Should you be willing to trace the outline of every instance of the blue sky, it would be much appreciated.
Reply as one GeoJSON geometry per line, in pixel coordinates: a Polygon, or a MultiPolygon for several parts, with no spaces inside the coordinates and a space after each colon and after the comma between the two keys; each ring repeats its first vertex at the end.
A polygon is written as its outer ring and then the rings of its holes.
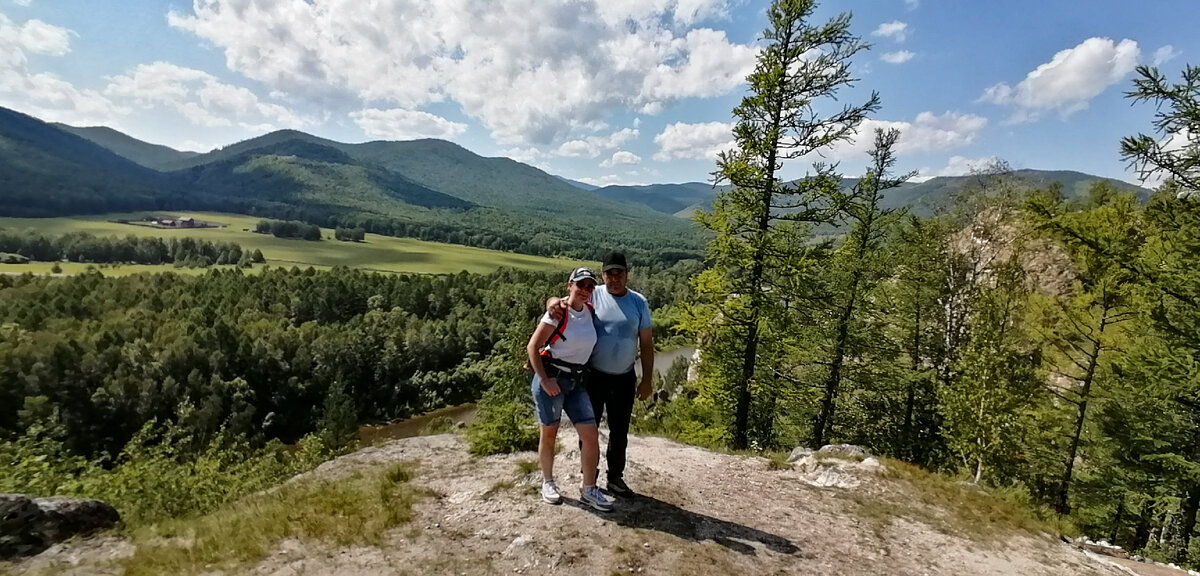
{"type": "MultiPolygon", "coordinates": [[[[202,151],[287,127],[346,142],[434,137],[452,140],[484,156],[508,156],[557,174],[595,184],[703,181],[713,169],[713,154],[730,143],[731,111],[743,95],[765,20],[766,0],[311,0],[121,0],[0,0],[0,104],[50,121],[112,127],[149,142],[202,151]]],[[[920,170],[922,177],[962,174],[993,157],[1019,168],[1068,169],[1134,181],[1116,153],[1120,137],[1149,129],[1154,109],[1125,100],[1136,64],[1156,64],[1174,78],[1186,62],[1200,63],[1200,36],[1193,30],[1200,9],[1193,0],[1111,1],[840,0],[819,5],[813,21],[851,11],[853,31],[874,45],[853,63],[859,83],[840,97],[850,103],[878,90],[884,106],[863,128],[894,126],[901,129],[900,170],[920,170]]],[[[862,172],[866,137],[827,152],[849,176],[862,172]]],[[[785,169],[791,175],[802,175],[807,163],[796,160],[785,169]]]]}

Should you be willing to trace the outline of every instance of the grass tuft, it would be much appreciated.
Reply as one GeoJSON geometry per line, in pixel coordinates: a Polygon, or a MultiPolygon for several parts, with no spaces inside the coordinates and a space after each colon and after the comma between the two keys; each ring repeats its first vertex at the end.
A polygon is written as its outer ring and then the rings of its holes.
{"type": "Polygon", "coordinates": [[[896,460],[887,459],[881,476],[899,481],[900,490],[883,494],[857,495],[850,498],[858,504],[858,512],[862,517],[875,523],[878,530],[890,523],[892,518],[902,516],[924,523],[947,534],[966,536],[981,542],[999,542],[1020,534],[1037,535],[1046,533],[1056,535],[1073,535],[1079,532],[1068,520],[1059,517],[1048,509],[1032,504],[1027,495],[1015,490],[993,489],[964,485],[952,478],[929,472],[919,467],[896,460]]]}
{"type": "Polygon", "coordinates": [[[483,493],[482,497],[484,500],[488,500],[498,493],[504,491],[509,490],[515,487],[515,483],[511,481],[499,481],[493,484],[487,491],[483,493]]]}
{"type": "Polygon", "coordinates": [[[540,464],[538,461],[529,459],[524,459],[517,462],[518,475],[524,476],[540,470],[540,464]]]}
{"type": "Polygon", "coordinates": [[[126,561],[126,575],[159,574],[194,574],[219,568],[234,572],[267,556],[282,540],[291,539],[345,546],[361,544],[379,545],[388,530],[408,522],[412,516],[412,506],[425,493],[409,484],[413,476],[412,466],[402,464],[372,473],[361,473],[334,481],[311,481],[285,485],[272,492],[257,494],[224,506],[212,513],[195,518],[167,521],[134,531],[131,536],[137,548],[134,556],[126,561]]]}
{"type": "Polygon", "coordinates": [[[769,470],[777,471],[778,470],[790,470],[794,468],[793,464],[787,461],[787,455],[780,453],[773,453],[768,456],[767,466],[769,470]]]}

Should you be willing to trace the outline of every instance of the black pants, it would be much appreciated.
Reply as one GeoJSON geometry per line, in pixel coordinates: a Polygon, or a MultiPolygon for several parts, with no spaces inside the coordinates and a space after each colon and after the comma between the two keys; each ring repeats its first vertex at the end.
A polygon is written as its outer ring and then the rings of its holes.
{"type": "Polygon", "coordinates": [[[637,382],[635,372],[631,370],[624,374],[614,375],[592,370],[585,376],[585,384],[598,425],[607,408],[609,431],[609,439],[606,455],[608,480],[619,480],[623,478],[626,462],[626,454],[628,443],[628,433],[636,394],[637,382]]]}

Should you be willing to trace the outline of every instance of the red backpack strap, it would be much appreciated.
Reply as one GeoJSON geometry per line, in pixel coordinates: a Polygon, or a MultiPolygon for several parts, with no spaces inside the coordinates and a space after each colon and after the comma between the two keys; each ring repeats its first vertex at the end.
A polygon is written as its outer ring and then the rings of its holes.
{"type": "Polygon", "coordinates": [[[549,348],[552,344],[560,339],[565,340],[565,336],[563,332],[567,324],[569,317],[568,311],[564,309],[561,317],[555,329],[546,341],[539,351],[542,356],[549,356],[549,348]]]}

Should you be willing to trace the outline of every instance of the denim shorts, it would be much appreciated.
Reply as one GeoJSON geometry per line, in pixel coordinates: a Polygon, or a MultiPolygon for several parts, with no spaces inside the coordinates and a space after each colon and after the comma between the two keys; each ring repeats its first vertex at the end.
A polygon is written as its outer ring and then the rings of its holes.
{"type": "Polygon", "coordinates": [[[582,381],[581,375],[562,374],[555,379],[560,389],[560,393],[553,397],[547,394],[542,387],[540,378],[535,374],[532,380],[531,389],[535,403],[539,423],[544,426],[555,426],[559,424],[562,412],[566,412],[571,421],[575,425],[592,424],[596,423],[591,402],[582,381]]]}

